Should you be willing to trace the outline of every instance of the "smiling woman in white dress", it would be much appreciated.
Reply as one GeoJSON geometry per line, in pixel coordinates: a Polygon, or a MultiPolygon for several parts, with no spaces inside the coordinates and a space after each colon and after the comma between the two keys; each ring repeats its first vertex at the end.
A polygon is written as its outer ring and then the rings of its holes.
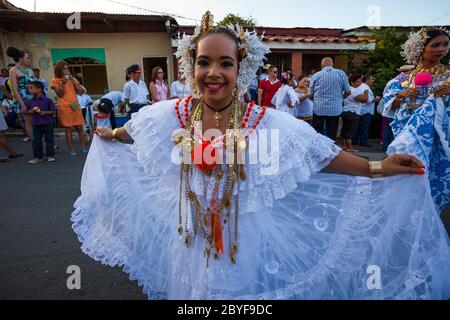
{"type": "Polygon", "coordinates": [[[329,139],[317,133],[308,125],[283,112],[239,102],[268,50],[255,34],[228,27],[214,27],[208,11],[193,36],[184,36],[178,48],[180,67],[197,96],[180,100],[164,101],[155,106],[144,107],[121,129],[98,128],[84,169],[80,195],[72,215],[73,228],[82,244],[82,250],[93,258],[111,266],[120,265],[151,299],[444,299],[450,297],[450,257],[448,237],[433,206],[421,163],[409,155],[395,155],[374,163],[342,151],[329,139]],[[379,266],[381,289],[368,286],[367,273],[371,266],[379,266]],[[255,162],[247,161],[248,157],[255,156],[255,141],[264,142],[268,152],[255,162]],[[132,137],[133,145],[110,142],[132,137]],[[207,129],[215,129],[225,133],[207,137],[207,129]],[[316,173],[325,167],[342,175],[316,173]],[[225,153],[225,165],[217,156],[225,153]],[[398,175],[388,178],[368,178],[398,175]],[[243,154],[246,162],[239,161],[243,154]]]}

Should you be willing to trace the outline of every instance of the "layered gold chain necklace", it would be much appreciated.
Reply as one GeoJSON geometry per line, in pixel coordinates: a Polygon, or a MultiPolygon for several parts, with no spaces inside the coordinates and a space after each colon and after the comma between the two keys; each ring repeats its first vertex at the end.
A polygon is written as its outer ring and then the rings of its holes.
{"type": "Polygon", "coordinates": [[[432,67],[428,68],[426,68],[424,67],[422,62],[418,64],[416,68],[416,74],[422,72],[426,72],[432,75],[436,75],[435,76],[443,73],[446,71],[446,67],[444,65],[440,64],[438,64],[432,67]]]}
{"type": "Polygon", "coordinates": [[[228,232],[229,246],[229,255],[231,262],[235,264],[238,247],[238,226],[239,204],[238,193],[234,194],[240,181],[245,180],[245,175],[243,162],[239,160],[245,150],[241,150],[243,145],[240,124],[242,117],[241,109],[234,98],[231,104],[232,109],[227,126],[227,133],[223,136],[224,148],[229,156],[224,164],[204,164],[204,145],[211,147],[211,141],[204,141],[202,132],[198,138],[196,127],[202,120],[204,101],[200,100],[191,113],[186,131],[186,137],[182,142],[184,155],[180,170],[178,233],[184,237],[185,244],[188,248],[193,237],[201,232],[205,240],[204,254],[208,266],[211,253],[217,260],[220,253],[224,254],[224,246],[222,233],[226,226],[228,232]],[[204,193],[206,193],[205,184],[207,176],[213,181],[211,196],[205,208],[200,202],[196,193],[192,190],[191,185],[194,170],[201,170],[204,187],[204,193]],[[195,151],[202,151],[202,163],[193,163],[195,151]],[[189,218],[193,219],[191,223],[193,231],[189,227],[189,218]],[[219,191],[223,184],[223,192],[219,191]]]}

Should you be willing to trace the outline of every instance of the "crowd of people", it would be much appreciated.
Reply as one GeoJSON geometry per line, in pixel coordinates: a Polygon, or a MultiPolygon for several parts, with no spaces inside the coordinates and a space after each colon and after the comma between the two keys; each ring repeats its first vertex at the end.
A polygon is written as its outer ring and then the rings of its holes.
{"type": "MultiPolygon", "coordinates": [[[[31,165],[43,161],[43,147],[45,147],[47,160],[51,162],[55,161],[55,151],[60,147],[54,143],[53,130],[55,123],[64,128],[67,147],[70,156],[74,157],[78,155],[71,138],[74,128],[78,135],[81,154],[88,154],[86,142],[98,126],[114,129],[122,125],[116,118],[119,113],[129,121],[132,115],[147,105],[171,99],[183,99],[193,94],[193,90],[180,71],[176,80],[169,85],[163,68],[156,66],[151,70],[148,87],[141,78],[144,71],[137,63],[126,68],[126,80],[122,91],[107,92],[95,101],[89,96],[81,78],[71,74],[68,62],[60,61],[54,66],[55,74],[49,85],[47,81],[41,77],[39,68],[32,68],[29,54],[16,48],[9,47],[7,54],[15,61],[1,70],[0,84],[1,104],[4,117],[0,117],[0,144],[9,156],[0,159],[4,161],[23,156],[23,154],[16,152],[6,140],[5,130],[19,128],[23,131],[23,142],[33,141],[32,146],[34,158],[28,161],[31,165]],[[56,97],[55,104],[49,96],[49,89],[56,97]],[[93,128],[89,126],[91,116],[93,128]]],[[[308,123],[317,131],[339,144],[343,150],[354,153],[360,152],[356,146],[369,147],[369,133],[375,110],[382,116],[381,141],[385,152],[395,137],[393,129],[400,126],[398,121],[394,121],[396,112],[400,105],[396,100],[392,104],[393,85],[398,85],[399,81],[394,79],[387,83],[382,97],[374,95],[371,87],[375,79],[372,75],[353,72],[347,74],[342,70],[335,68],[332,57],[324,57],[321,62],[321,70],[311,69],[308,75],[295,75],[290,67],[280,73],[276,65],[267,64],[260,68],[248,86],[248,90],[242,99],[246,102],[254,101],[258,105],[279,110],[308,123]]],[[[407,65],[397,68],[404,84],[415,65],[407,65]]],[[[411,99],[415,96],[408,90],[403,99],[411,99]]],[[[432,37],[446,37],[439,32],[432,37]]],[[[422,64],[426,63],[428,55],[425,55],[422,64]]],[[[408,111],[402,116],[408,119],[408,111]]]]}
{"type": "Polygon", "coordinates": [[[67,149],[71,158],[79,155],[75,149],[72,136],[74,130],[77,131],[81,154],[87,154],[88,150],[86,144],[97,126],[109,127],[113,129],[117,127],[116,114],[126,115],[126,120],[130,119],[132,114],[139,111],[143,106],[165,100],[172,99],[185,98],[191,94],[191,89],[181,75],[169,87],[166,81],[163,69],[157,66],[152,69],[149,87],[141,80],[141,76],[144,71],[136,63],[126,68],[126,80],[122,91],[108,91],[102,96],[94,101],[88,93],[80,76],[72,75],[68,63],[64,61],[57,62],[54,67],[54,76],[50,83],[40,75],[40,68],[32,67],[29,53],[10,46],[6,52],[15,62],[1,69],[0,84],[0,97],[2,113],[0,117],[0,146],[7,152],[8,156],[0,158],[0,161],[5,162],[25,155],[15,151],[8,142],[5,133],[9,130],[20,129],[23,133],[23,142],[32,142],[32,153],[34,157],[27,162],[31,164],[36,164],[44,160],[43,148],[45,148],[47,160],[51,162],[55,162],[55,152],[60,147],[54,143],[54,126],[64,127],[67,149]]]}
{"type": "MultiPolygon", "coordinates": [[[[307,122],[317,131],[336,141],[339,134],[343,150],[351,152],[359,152],[353,147],[357,145],[367,147],[372,147],[369,143],[369,130],[376,105],[382,98],[374,95],[371,86],[375,80],[373,76],[356,73],[347,74],[342,70],[334,68],[332,57],[326,57],[321,61],[321,71],[312,70],[309,76],[302,75],[295,77],[290,68],[278,75],[278,68],[273,65],[265,65],[259,76],[254,79],[259,79],[258,86],[254,85],[249,88],[249,96],[256,99],[258,104],[286,112],[297,118],[307,122]]],[[[386,134],[386,146],[390,144],[386,134]]]]}

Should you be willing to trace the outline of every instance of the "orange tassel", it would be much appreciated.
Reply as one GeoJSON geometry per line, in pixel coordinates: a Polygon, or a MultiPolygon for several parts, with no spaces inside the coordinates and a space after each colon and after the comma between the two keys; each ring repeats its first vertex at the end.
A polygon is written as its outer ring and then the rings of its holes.
{"type": "Polygon", "coordinates": [[[218,213],[212,213],[211,216],[211,231],[214,237],[214,245],[217,251],[221,252],[223,254],[224,252],[222,234],[220,216],[218,213]]]}

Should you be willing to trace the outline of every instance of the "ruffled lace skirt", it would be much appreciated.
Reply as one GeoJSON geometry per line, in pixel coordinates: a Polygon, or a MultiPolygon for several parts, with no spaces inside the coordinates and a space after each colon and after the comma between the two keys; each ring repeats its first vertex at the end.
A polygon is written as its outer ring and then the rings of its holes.
{"type": "MultiPolygon", "coordinates": [[[[203,252],[204,238],[196,236],[188,249],[177,233],[178,219],[178,170],[155,178],[146,174],[128,145],[102,141],[96,137],[92,144],[82,177],[81,192],[72,215],[73,228],[82,244],[82,250],[94,259],[110,266],[118,265],[143,287],[143,291],[152,299],[450,299],[450,258],[449,239],[433,204],[426,176],[400,176],[375,180],[328,174],[317,174],[268,208],[252,212],[239,211],[239,247],[236,264],[232,264],[227,256],[221,256],[218,260],[210,259],[208,268],[203,252]]],[[[228,233],[224,232],[224,243],[228,233]]]]}

